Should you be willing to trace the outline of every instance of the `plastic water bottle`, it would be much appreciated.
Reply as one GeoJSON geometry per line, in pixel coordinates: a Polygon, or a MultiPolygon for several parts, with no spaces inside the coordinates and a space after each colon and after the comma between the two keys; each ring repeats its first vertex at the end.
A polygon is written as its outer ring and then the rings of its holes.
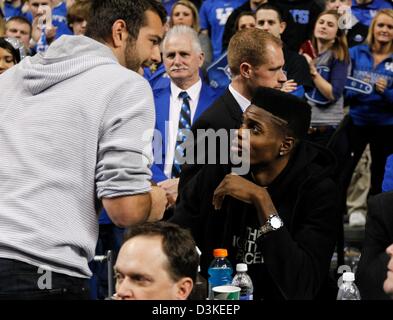
{"type": "Polygon", "coordinates": [[[361,299],[359,291],[357,287],[354,282],[355,278],[354,273],[352,272],[345,272],[342,277],[343,281],[339,289],[337,297],[337,300],[359,300],[361,299]]]}
{"type": "Polygon", "coordinates": [[[213,253],[214,259],[210,265],[208,271],[209,277],[208,281],[209,289],[209,299],[213,301],[213,293],[212,288],[217,287],[215,286],[230,285],[232,282],[232,276],[233,270],[231,264],[227,258],[228,254],[226,249],[214,249],[213,253]]]}
{"type": "Polygon", "coordinates": [[[241,288],[240,295],[240,300],[253,300],[253,286],[252,281],[250,277],[247,273],[248,268],[247,265],[248,264],[240,263],[236,265],[236,270],[237,272],[233,279],[232,284],[233,285],[241,288]]]}

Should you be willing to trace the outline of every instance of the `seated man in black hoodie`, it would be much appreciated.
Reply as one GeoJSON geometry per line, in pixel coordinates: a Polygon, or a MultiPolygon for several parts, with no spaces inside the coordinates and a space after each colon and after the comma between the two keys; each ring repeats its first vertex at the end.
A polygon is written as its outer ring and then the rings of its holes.
{"type": "MultiPolygon", "coordinates": [[[[317,296],[328,275],[331,257],[334,249],[338,224],[337,203],[337,187],[330,177],[335,164],[334,156],[326,149],[302,140],[309,128],[311,111],[307,103],[292,95],[274,89],[258,88],[252,100],[252,104],[243,115],[243,123],[239,133],[239,145],[250,152],[250,173],[242,177],[231,173],[233,167],[222,165],[206,165],[192,178],[179,195],[175,213],[171,221],[190,229],[198,246],[202,250],[201,263],[202,273],[206,274],[214,248],[227,248],[232,265],[240,262],[247,263],[254,286],[254,299],[312,299],[317,296]],[[249,132],[249,139],[241,139],[243,132],[249,132]]],[[[235,145],[233,150],[240,151],[235,145]]]]}

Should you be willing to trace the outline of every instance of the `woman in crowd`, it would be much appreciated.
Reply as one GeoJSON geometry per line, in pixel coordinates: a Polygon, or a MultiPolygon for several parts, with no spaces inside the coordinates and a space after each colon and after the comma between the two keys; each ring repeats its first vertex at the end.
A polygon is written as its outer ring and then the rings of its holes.
{"type": "Polygon", "coordinates": [[[256,25],[256,20],[255,15],[251,12],[246,11],[241,13],[236,20],[235,24],[235,28],[234,33],[236,33],[236,31],[242,30],[248,28],[254,28],[256,25]]]}
{"type": "Polygon", "coordinates": [[[208,35],[200,33],[199,18],[198,10],[195,5],[191,2],[187,0],[179,0],[173,5],[172,10],[170,15],[169,26],[170,28],[176,25],[186,25],[193,28],[199,35],[199,39],[201,43],[202,51],[204,52],[205,58],[204,64],[202,67],[203,71],[209,66],[212,61],[212,52],[210,40],[208,35]]]}
{"type": "Polygon", "coordinates": [[[386,160],[389,155],[393,153],[393,142],[391,138],[393,134],[393,111],[392,107],[393,101],[393,10],[385,9],[379,11],[372,21],[367,38],[366,43],[351,48],[350,52],[352,67],[351,76],[357,81],[351,81],[351,85],[347,90],[346,95],[350,109],[350,117],[353,123],[348,129],[350,146],[354,161],[346,170],[349,176],[351,174],[367,144],[370,144],[371,156],[371,187],[370,194],[380,193],[386,160]]]}
{"type": "Polygon", "coordinates": [[[20,55],[18,50],[14,48],[14,46],[6,39],[8,38],[0,37],[0,75],[20,61],[20,55]]]}
{"type": "Polygon", "coordinates": [[[90,4],[89,1],[83,0],[79,0],[74,3],[68,10],[67,15],[67,19],[69,28],[72,30],[74,35],[84,35],[86,31],[87,21],[89,13],[90,8],[90,4]]]}
{"type": "Polygon", "coordinates": [[[311,42],[315,51],[315,57],[310,56],[308,53],[303,53],[309,63],[311,76],[315,87],[307,91],[305,95],[309,103],[312,107],[312,113],[311,126],[308,137],[312,141],[326,145],[340,122],[344,116],[343,108],[344,104],[344,100],[343,93],[348,73],[350,59],[344,30],[339,28],[339,16],[336,10],[329,10],[321,13],[316,22],[311,42]]]}

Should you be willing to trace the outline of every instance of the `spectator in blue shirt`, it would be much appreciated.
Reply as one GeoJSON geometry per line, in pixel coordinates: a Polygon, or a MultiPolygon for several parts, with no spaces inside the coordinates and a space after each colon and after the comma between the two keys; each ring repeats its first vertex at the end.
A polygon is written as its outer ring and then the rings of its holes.
{"type": "Polygon", "coordinates": [[[393,112],[391,107],[393,103],[393,9],[383,9],[378,12],[371,24],[367,38],[367,43],[351,48],[350,53],[352,64],[352,71],[351,76],[357,81],[351,81],[346,94],[350,108],[350,114],[353,124],[349,130],[351,152],[354,154],[354,163],[349,166],[347,174],[351,174],[366,146],[369,142],[372,157],[371,170],[371,187],[370,194],[380,193],[386,160],[389,155],[393,153],[393,142],[390,138],[393,134],[393,112]]]}

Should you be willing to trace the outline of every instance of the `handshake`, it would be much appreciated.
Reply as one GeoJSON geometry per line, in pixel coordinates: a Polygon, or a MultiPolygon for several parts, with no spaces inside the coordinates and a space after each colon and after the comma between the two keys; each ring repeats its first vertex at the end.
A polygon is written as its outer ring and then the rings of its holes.
{"type": "Polygon", "coordinates": [[[152,202],[152,206],[153,210],[150,216],[149,220],[161,220],[164,214],[165,210],[173,206],[176,202],[178,194],[178,190],[179,178],[175,178],[173,179],[168,179],[161,182],[157,184],[153,183],[151,194],[152,202]]]}

